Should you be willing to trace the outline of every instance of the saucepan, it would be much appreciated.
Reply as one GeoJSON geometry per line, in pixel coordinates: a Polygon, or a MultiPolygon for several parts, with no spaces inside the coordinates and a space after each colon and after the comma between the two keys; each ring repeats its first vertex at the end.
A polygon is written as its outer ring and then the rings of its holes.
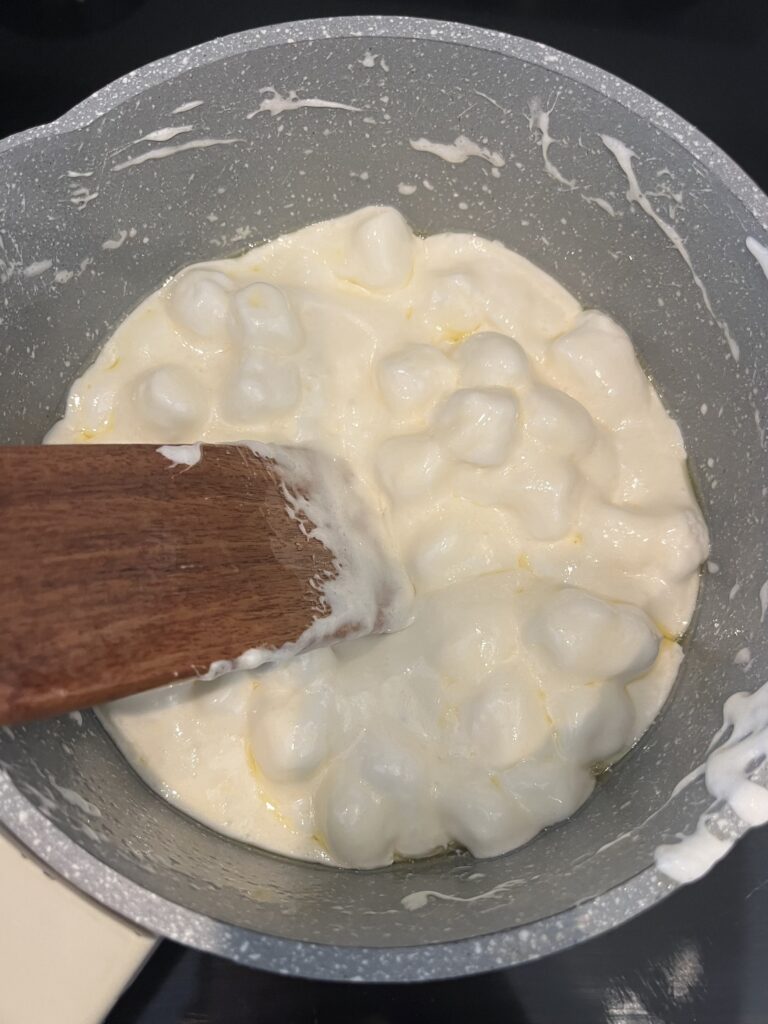
{"type": "Polygon", "coordinates": [[[704,827],[723,851],[750,824],[712,796],[700,771],[731,693],[754,690],[767,677],[768,479],[764,424],[768,424],[768,285],[764,269],[768,200],[732,161],[686,122],[616,77],[536,43],[461,25],[402,18],[365,17],[307,21],[232,35],[153,64],[108,86],[56,122],[0,142],[4,218],[0,224],[0,441],[37,443],[61,412],[67,388],[123,317],[176,270],[193,261],[229,256],[288,230],[368,204],[395,204],[418,233],[467,230],[501,240],[552,274],[588,306],[603,308],[628,330],[647,370],[686,438],[692,475],[713,539],[680,677],[664,710],[636,748],[602,776],[593,797],[575,816],[507,855],[479,862],[460,851],[371,871],[347,871],[282,858],[220,836],[166,804],[132,772],[91,712],[0,731],[0,823],[52,870],[105,906],[151,932],[257,967],[317,978],[403,980],[455,976],[533,959],[615,926],[666,896],[676,884],[657,865],[659,847],[704,827]],[[451,145],[462,135],[504,160],[451,163],[410,143],[421,138],[451,145]]]}

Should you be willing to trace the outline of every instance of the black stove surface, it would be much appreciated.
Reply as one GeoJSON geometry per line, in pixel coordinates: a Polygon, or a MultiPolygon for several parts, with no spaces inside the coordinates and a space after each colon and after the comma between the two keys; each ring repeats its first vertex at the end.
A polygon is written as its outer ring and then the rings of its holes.
{"type": "MultiPolygon", "coordinates": [[[[535,963],[473,978],[406,986],[324,983],[277,977],[164,942],[108,1018],[107,1024],[402,1024],[431,1021],[518,1024],[768,1024],[768,829],[749,835],[708,877],[611,933],[535,963]]],[[[71,0],[0,0],[0,136],[55,118],[97,88],[143,63],[219,35],[263,24],[331,14],[405,14],[471,22],[545,42],[605,68],[650,93],[696,125],[726,150],[763,188],[768,191],[768,139],[767,130],[768,4],[763,0],[493,0],[397,3],[392,0],[328,0],[318,7],[300,0],[71,0]]]]}

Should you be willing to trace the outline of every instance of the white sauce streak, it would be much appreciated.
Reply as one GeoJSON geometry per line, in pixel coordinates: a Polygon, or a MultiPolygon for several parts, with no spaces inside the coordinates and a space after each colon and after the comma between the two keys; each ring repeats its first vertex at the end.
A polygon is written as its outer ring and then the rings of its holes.
{"type": "Polygon", "coordinates": [[[703,817],[697,825],[695,832],[685,837],[677,843],[659,846],[655,852],[656,867],[666,876],[679,884],[686,884],[697,880],[709,872],[713,866],[727,854],[733,845],[732,841],[717,838],[707,828],[703,817]]]}
{"type": "Polygon", "coordinates": [[[746,240],[746,246],[748,250],[754,257],[757,261],[766,277],[768,279],[768,247],[760,243],[754,237],[749,236],[746,240]]]}
{"type": "Polygon", "coordinates": [[[153,142],[166,142],[179,135],[190,132],[194,130],[194,126],[190,125],[183,125],[185,126],[167,127],[153,131],[137,139],[135,144],[146,141],[153,142]]]}
{"type": "Polygon", "coordinates": [[[202,457],[201,443],[196,444],[176,445],[165,445],[158,447],[157,451],[175,465],[182,465],[190,467],[198,464],[202,457]]]}
{"type": "Polygon", "coordinates": [[[553,163],[549,156],[550,147],[557,142],[551,135],[549,129],[549,121],[551,110],[543,110],[541,98],[535,97],[529,102],[529,129],[532,135],[537,136],[547,174],[559,183],[571,189],[575,187],[575,180],[567,179],[553,163]]]}
{"type": "Polygon", "coordinates": [[[748,669],[752,662],[751,652],[749,647],[741,647],[733,659],[734,664],[744,667],[745,670],[748,669]]]}
{"type": "Polygon", "coordinates": [[[581,197],[588,203],[596,205],[605,212],[612,217],[616,217],[616,211],[609,201],[600,197],[592,197],[585,194],[581,197]]]}
{"type": "Polygon", "coordinates": [[[600,139],[614,157],[625,176],[629,186],[626,192],[626,198],[630,203],[634,202],[652,219],[669,240],[687,265],[693,280],[701,295],[705,306],[714,323],[720,328],[734,361],[738,363],[740,355],[739,345],[733,337],[726,322],[718,318],[714,311],[705,285],[693,267],[692,261],[685,244],[677,230],[661,218],[656,212],[646,195],[640,188],[632,163],[635,153],[622,142],[610,136],[601,134],[600,139]]]}
{"type": "Polygon", "coordinates": [[[196,108],[202,105],[204,101],[198,100],[194,100],[181,104],[172,111],[173,114],[180,114],[196,108]]]}
{"type": "Polygon", "coordinates": [[[416,891],[408,894],[401,899],[401,904],[407,910],[412,911],[423,909],[428,903],[430,898],[441,901],[465,903],[471,903],[498,896],[510,888],[527,884],[525,879],[509,879],[488,890],[469,896],[459,896],[433,890],[416,891]]]}
{"type": "Polygon", "coordinates": [[[128,237],[128,231],[119,229],[117,238],[105,240],[102,244],[102,249],[109,251],[119,249],[128,237]]]}
{"type": "Polygon", "coordinates": [[[98,191],[91,192],[86,186],[80,186],[72,191],[70,197],[70,202],[79,210],[83,210],[90,202],[98,197],[99,193],[98,191]]]}
{"type": "Polygon", "coordinates": [[[23,276],[27,278],[34,278],[41,275],[52,267],[52,261],[48,259],[33,262],[24,268],[22,272],[23,276]]]}
{"type": "Polygon", "coordinates": [[[260,113],[269,113],[274,116],[301,108],[328,108],[339,109],[354,112],[360,112],[361,108],[338,102],[315,98],[300,99],[295,91],[290,90],[285,98],[278,91],[270,87],[259,89],[259,94],[271,94],[261,101],[260,106],[247,115],[247,119],[251,119],[260,113]]]}
{"type": "Polygon", "coordinates": [[[410,141],[410,146],[416,151],[432,154],[451,164],[461,164],[465,162],[471,157],[477,157],[489,163],[495,168],[502,168],[506,162],[500,153],[481,146],[465,136],[461,135],[455,139],[453,144],[446,144],[433,142],[424,138],[410,141]]]}
{"type": "Polygon", "coordinates": [[[50,782],[53,787],[63,798],[67,802],[87,814],[94,817],[101,817],[101,812],[99,808],[72,789],[58,785],[51,777],[50,782]]]}
{"type": "MultiPolygon", "coordinates": [[[[727,736],[709,755],[704,768],[704,778],[708,791],[721,806],[728,805],[749,829],[768,822],[768,791],[750,777],[756,767],[768,757],[768,683],[753,693],[736,693],[726,701],[723,712],[723,725],[713,743],[727,736]]],[[[708,818],[706,814],[700,817],[696,830],[676,843],[661,845],[654,851],[657,868],[669,878],[681,884],[693,881],[703,876],[731,849],[735,839],[713,835],[707,825],[708,818]]]]}
{"type": "Polygon", "coordinates": [[[111,171],[119,171],[130,167],[139,165],[151,160],[163,159],[181,152],[198,148],[206,148],[218,145],[231,145],[245,140],[239,139],[202,139],[191,141],[174,146],[168,146],[150,150],[138,156],[129,159],[113,166],[111,171]]]}

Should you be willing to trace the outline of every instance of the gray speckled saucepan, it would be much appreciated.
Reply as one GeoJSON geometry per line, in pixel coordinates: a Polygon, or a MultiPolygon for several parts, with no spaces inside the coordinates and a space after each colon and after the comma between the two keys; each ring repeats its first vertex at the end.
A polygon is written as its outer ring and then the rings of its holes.
{"type": "Polygon", "coordinates": [[[91,713],[0,732],[0,822],[54,870],[102,903],[159,935],[266,969],[325,979],[410,980],[452,976],[523,962],[613,927],[664,897],[673,887],[653,866],[655,846],[691,829],[711,800],[700,778],[671,799],[674,784],[702,762],[727,695],[765,680],[768,652],[758,596],[768,572],[765,513],[768,473],[761,423],[768,422],[765,326],[768,316],[768,282],[744,242],[749,235],[765,243],[768,200],[709,140],[664,107],[614,77],[542,45],[466,26],[401,18],[342,18],[290,24],[232,35],[150,65],[105,88],[56,122],[0,142],[3,217],[0,226],[0,440],[37,442],[60,413],[67,388],[126,313],[177,269],[192,261],[229,255],[298,226],[370,203],[396,204],[419,233],[466,229],[501,240],[552,273],[586,305],[604,308],[628,329],[671,414],[681,423],[714,546],[681,676],[664,711],[636,749],[604,776],[584,810],[511,854],[478,863],[462,852],[373,871],[342,871],[273,856],[215,834],[169,806],[132,772],[91,713]],[[503,167],[476,156],[456,165],[410,147],[414,138],[451,144],[461,134],[503,157],[503,167]],[[628,197],[628,179],[600,136],[606,134],[633,148],[638,185],[657,218],[628,197]],[[749,646],[749,671],[733,657],[749,646]],[[273,114],[277,97],[294,107],[273,114]],[[300,105],[309,97],[332,105],[300,105]]]}

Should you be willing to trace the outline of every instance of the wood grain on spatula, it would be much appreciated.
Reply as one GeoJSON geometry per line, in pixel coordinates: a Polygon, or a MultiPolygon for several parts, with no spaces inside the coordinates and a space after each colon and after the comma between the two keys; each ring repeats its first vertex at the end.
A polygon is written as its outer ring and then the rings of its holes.
{"type": "Polygon", "coordinates": [[[333,573],[333,556],[318,540],[308,539],[288,510],[273,466],[246,448],[233,445],[203,446],[203,459],[194,466],[173,465],[152,445],[0,447],[0,522],[2,589],[0,596],[0,724],[56,714],[205,673],[213,661],[238,658],[247,648],[276,648],[298,639],[319,614],[317,590],[308,583],[320,573],[333,573]]]}

